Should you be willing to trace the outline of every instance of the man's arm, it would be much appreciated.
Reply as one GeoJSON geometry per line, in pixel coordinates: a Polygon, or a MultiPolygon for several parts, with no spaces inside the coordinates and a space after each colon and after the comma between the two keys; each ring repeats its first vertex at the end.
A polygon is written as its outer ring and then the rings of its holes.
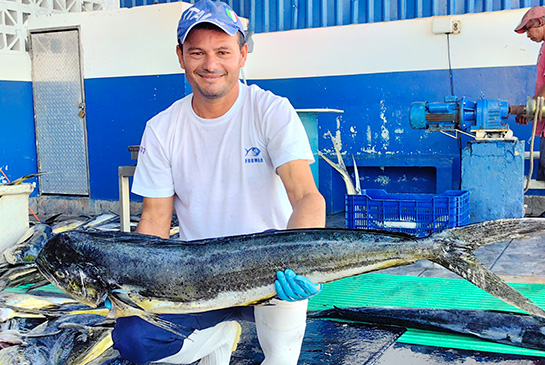
{"type": "MultiPolygon", "coordinates": [[[[293,208],[293,212],[288,222],[287,229],[300,228],[316,228],[325,227],[325,200],[316,187],[309,164],[308,160],[294,160],[277,167],[277,172],[281,179],[286,189],[291,204],[293,208]]],[[[291,270],[288,269],[284,271],[278,271],[275,286],[278,296],[281,300],[291,302],[307,299],[319,293],[322,289],[322,284],[317,284],[304,277],[297,275],[291,270]]]]}
{"type": "Polygon", "coordinates": [[[285,163],[277,168],[277,172],[281,179],[286,189],[291,204],[293,208],[293,212],[288,222],[287,229],[298,228],[308,228],[325,227],[325,200],[318,190],[315,184],[309,164],[307,160],[296,160],[285,163]]]}
{"type": "Polygon", "coordinates": [[[152,235],[168,239],[170,236],[170,229],[173,210],[174,196],[167,198],[144,198],[143,203],[143,209],[140,221],[136,229],[137,233],[152,235]]]}

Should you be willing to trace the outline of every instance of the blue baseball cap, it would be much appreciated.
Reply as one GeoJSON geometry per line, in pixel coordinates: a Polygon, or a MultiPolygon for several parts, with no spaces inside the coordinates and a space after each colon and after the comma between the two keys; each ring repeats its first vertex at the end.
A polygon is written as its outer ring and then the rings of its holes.
{"type": "Polygon", "coordinates": [[[231,36],[235,35],[239,30],[245,36],[242,22],[234,11],[225,3],[219,1],[201,0],[189,8],[184,11],[179,22],[177,33],[178,41],[182,44],[193,27],[198,24],[203,23],[210,23],[215,25],[231,36]]]}

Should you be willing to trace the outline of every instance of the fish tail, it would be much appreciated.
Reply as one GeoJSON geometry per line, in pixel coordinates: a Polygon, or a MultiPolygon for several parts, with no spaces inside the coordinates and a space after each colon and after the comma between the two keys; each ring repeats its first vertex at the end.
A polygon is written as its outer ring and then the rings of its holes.
{"type": "Polygon", "coordinates": [[[471,251],[475,245],[466,243],[457,239],[448,240],[443,236],[440,252],[436,257],[428,259],[456,273],[473,284],[507,303],[534,315],[545,318],[545,310],[533,304],[531,300],[521,294],[481,263],[474,255],[471,251]]]}
{"type": "Polygon", "coordinates": [[[514,219],[503,219],[487,221],[449,229],[434,234],[429,238],[440,239],[444,236],[450,240],[455,239],[464,242],[467,247],[474,249],[486,245],[504,241],[544,236],[545,234],[545,219],[541,218],[516,218],[514,219]]]}

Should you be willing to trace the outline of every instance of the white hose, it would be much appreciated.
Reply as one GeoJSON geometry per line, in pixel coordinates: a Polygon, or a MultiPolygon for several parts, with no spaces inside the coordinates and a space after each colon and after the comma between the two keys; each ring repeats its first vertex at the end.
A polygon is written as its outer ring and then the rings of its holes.
{"type": "Polygon", "coordinates": [[[544,97],[536,97],[536,104],[533,119],[532,133],[531,137],[530,150],[530,167],[525,189],[523,190],[525,194],[529,189],[530,182],[533,171],[533,156],[535,137],[536,128],[537,122],[541,120],[542,116],[542,111],[544,104],[544,97]]]}

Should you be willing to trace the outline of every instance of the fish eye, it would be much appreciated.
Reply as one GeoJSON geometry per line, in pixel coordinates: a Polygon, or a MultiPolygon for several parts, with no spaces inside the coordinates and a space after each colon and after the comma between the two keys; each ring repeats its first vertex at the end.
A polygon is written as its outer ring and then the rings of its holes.
{"type": "Polygon", "coordinates": [[[62,279],[66,277],[66,273],[62,270],[58,270],[54,272],[57,277],[62,279]]]}

